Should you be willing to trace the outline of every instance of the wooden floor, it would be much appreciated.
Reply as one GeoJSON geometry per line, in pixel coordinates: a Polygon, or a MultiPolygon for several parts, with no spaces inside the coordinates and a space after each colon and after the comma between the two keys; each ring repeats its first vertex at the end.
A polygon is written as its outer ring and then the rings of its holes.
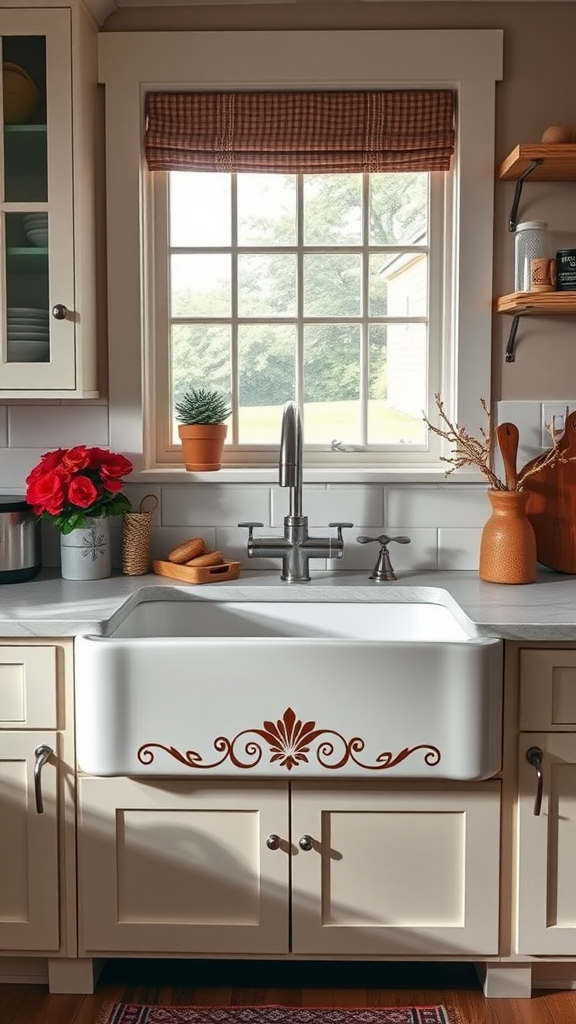
{"type": "Polygon", "coordinates": [[[442,1004],[453,1009],[460,1024],[576,1024],[576,992],[537,992],[531,1000],[485,1000],[471,965],[409,964],[291,964],[218,961],[159,961],[125,960],[108,962],[93,996],[69,995],[49,995],[45,986],[0,985],[0,1024],[96,1024],[102,1004],[107,1000],[176,1005],[243,1005],[276,1004],[314,1006],[385,1006],[419,1004],[442,1004]]]}

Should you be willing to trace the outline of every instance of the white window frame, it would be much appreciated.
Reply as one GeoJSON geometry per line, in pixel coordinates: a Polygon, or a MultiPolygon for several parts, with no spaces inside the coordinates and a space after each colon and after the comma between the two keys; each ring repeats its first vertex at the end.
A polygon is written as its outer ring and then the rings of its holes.
{"type": "MultiPolygon", "coordinates": [[[[455,88],[457,95],[457,144],[447,239],[445,249],[451,256],[446,276],[445,342],[440,377],[442,395],[449,415],[473,429],[481,421],[480,398],[490,401],[495,113],[495,82],[502,77],[503,32],[499,30],[329,31],[130,33],[99,34],[99,80],[106,86],[106,107],[110,445],[130,456],[137,472],[166,479],[167,471],[180,479],[186,470],[155,465],[155,378],[152,348],[156,312],[152,306],[154,231],[148,212],[150,176],[144,169],[143,146],[144,104],[147,91],[196,88],[216,90],[314,88],[318,89],[455,88]]],[[[446,467],[440,460],[442,445],[434,443],[430,452],[395,465],[392,456],[377,467],[358,466],[350,459],[338,468],[316,468],[310,479],[344,481],[399,478],[407,480],[444,479],[446,467]]],[[[274,469],[221,469],[219,480],[262,480],[274,477],[274,469]]]]}

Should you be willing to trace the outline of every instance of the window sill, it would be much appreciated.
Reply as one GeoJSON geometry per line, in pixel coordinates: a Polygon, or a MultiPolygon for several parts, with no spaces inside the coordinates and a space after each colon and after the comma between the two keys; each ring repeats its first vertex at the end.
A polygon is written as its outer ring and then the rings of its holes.
{"type": "MultiPolygon", "coordinates": [[[[303,474],[303,484],[341,485],[346,484],[381,484],[400,483],[437,485],[446,483],[453,484],[482,484],[485,488],[488,484],[484,476],[471,470],[451,473],[447,476],[445,467],[380,467],[344,468],[337,470],[318,467],[305,468],[303,474]]],[[[155,483],[162,484],[179,483],[202,484],[260,484],[269,485],[278,483],[278,469],[274,467],[257,468],[251,467],[223,467],[220,471],[203,472],[190,472],[178,467],[167,467],[132,472],[129,483],[155,483]]]]}

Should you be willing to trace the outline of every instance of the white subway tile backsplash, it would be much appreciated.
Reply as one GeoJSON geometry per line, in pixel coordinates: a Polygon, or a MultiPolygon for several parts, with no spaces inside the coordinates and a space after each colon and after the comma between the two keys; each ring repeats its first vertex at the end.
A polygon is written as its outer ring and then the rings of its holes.
{"type": "Polygon", "coordinates": [[[25,494],[26,489],[26,477],[39,460],[45,449],[34,449],[0,448],[0,488],[3,493],[25,494]]]}
{"type": "MultiPolygon", "coordinates": [[[[357,523],[370,522],[383,523],[383,500],[381,487],[366,485],[331,486],[325,487],[305,484],[303,491],[303,513],[314,526],[326,526],[330,522],[348,522],[357,523]]],[[[289,509],[289,490],[274,486],[271,491],[272,514],[271,525],[281,527],[289,509]]]]}
{"type": "MultiPolygon", "coordinates": [[[[202,502],[191,500],[190,495],[205,491],[205,487],[190,488],[177,486],[149,488],[143,485],[128,485],[126,491],[136,511],[145,494],[156,493],[160,499],[159,509],[153,514],[151,558],[165,559],[171,549],[193,535],[201,536],[210,550],[221,550],[225,559],[241,561],[245,570],[281,571],[281,559],[271,557],[247,559],[248,530],[236,526],[244,518],[253,520],[254,496],[261,503],[267,499],[268,488],[249,489],[248,498],[243,487],[237,504],[238,493],[231,484],[215,490],[227,492],[229,522],[216,522],[224,518],[224,503],[217,510],[207,502],[202,512],[198,509],[202,502]],[[211,517],[208,524],[200,518],[203,513],[211,517]],[[166,525],[166,514],[173,522],[166,525]]],[[[457,570],[477,570],[481,529],[490,511],[486,506],[479,526],[456,527],[416,526],[412,524],[384,525],[376,520],[366,527],[356,523],[352,529],[344,529],[344,554],[341,560],[313,559],[310,570],[350,571],[371,573],[378,561],[379,543],[358,544],[356,538],[362,534],[376,538],[381,534],[409,536],[410,544],[390,543],[391,564],[399,575],[412,571],[457,570]]],[[[428,502],[429,492],[427,488],[406,487],[406,509],[410,508],[412,521],[420,514],[425,522],[427,512],[447,514],[443,502],[428,502]],[[424,502],[421,510],[417,508],[418,501],[424,502]]],[[[43,565],[56,567],[59,563],[59,533],[47,523],[43,523],[43,565]]],[[[112,523],[113,563],[116,569],[121,566],[122,519],[118,516],[112,523]]],[[[450,500],[456,504],[463,499],[462,517],[470,523],[469,488],[453,488],[450,500]]],[[[283,524],[255,528],[254,536],[283,537],[283,524]]],[[[310,523],[310,534],[324,537],[336,532],[323,523],[310,523]]],[[[381,488],[376,487],[374,496],[361,493],[358,500],[379,508],[381,488]]],[[[479,493],[480,503],[486,500],[484,488],[479,493]]],[[[454,508],[448,510],[454,518],[454,508]]]]}
{"type": "MultiPolygon", "coordinates": [[[[270,486],[270,519],[269,524],[273,527],[281,527],[285,516],[289,513],[290,489],[277,486],[270,486]]],[[[322,485],[306,484],[303,489],[303,514],[307,516],[310,522],[316,520],[316,511],[325,507],[326,486],[322,485]]]]}
{"type": "Polygon", "coordinates": [[[162,486],[162,526],[209,524],[216,526],[234,525],[242,521],[260,521],[267,525],[270,521],[270,488],[261,486],[247,486],[214,483],[185,486],[173,485],[162,486]]]}
{"type": "Polygon", "coordinates": [[[40,439],[43,446],[42,451],[79,444],[107,447],[109,442],[108,409],[105,405],[80,407],[64,406],[48,406],[42,409],[40,415],[32,415],[30,407],[15,405],[8,407],[8,425],[10,446],[14,448],[37,448],[40,439]]]}
{"type": "Polygon", "coordinates": [[[482,529],[439,528],[438,533],[438,570],[477,570],[479,563],[479,551],[482,529]]]}
{"type": "Polygon", "coordinates": [[[399,527],[458,527],[482,526],[490,513],[486,496],[486,485],[446,485],[410,486],[390,486],[385,489],[385,511],[384,520],[386,532],[399,527]]]}

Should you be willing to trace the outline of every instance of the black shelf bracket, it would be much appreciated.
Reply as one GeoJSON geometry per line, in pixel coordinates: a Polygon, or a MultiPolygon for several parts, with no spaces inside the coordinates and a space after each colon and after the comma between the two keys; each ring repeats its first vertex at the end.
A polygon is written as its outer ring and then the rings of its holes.
{"type": "Polygon", "coordinates": [[[522,191],[522,187],[524,182],[534,170],[544,162],[542,158],[531,160],[526,168],[518,178],[516,184],[514,196],[509,219],[509,231],[515,232],[517,223],[517,213],[522,191]]]}
{"type": "Polygon", "coordinates": [[[505,359],[507,363],[515,362],[514,348],[516,336],[521,315],[520,313],[513,315],[513,318],[505,354],[505,359]]]}

